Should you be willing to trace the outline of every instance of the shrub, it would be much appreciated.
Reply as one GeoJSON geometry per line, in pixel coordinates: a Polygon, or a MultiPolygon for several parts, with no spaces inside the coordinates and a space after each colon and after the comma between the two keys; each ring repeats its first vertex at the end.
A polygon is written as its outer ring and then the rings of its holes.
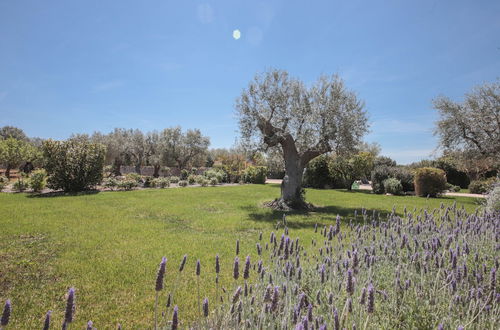
{"type": "Polygon", "coordinates": [[[180,175],[181,180],[187,180],[188,177],[190,173],[187,169],[182,169],[181,172],[181,177],[180,175]]]}
{"type": "Polygon", "coordinates": [[[205,187],[209,185],[210,184],[210,180],[208,179],[204,178],[198,183],[203,187],[205,187]]]}
{"type": "Polygon", "coordinates": [[[491,190],[486,199],[486,211],[489,212],[500,212],[500,184],[498,184],[492,189],[494,190],[491,190]]]}
{"type": "Polygon", "coordinates": [[[194,167],[192,168],[191,169],[191,174],[196,175],[198,171],[199,170],[195,167],[194,167]]]}
{"type": "Polygon", "coordinates": [[[196,175],[191,174],[191,175],[188,176],[188,181],[189,185],[192,185],[196,183],[196,175]]]}
{"type": "Polygon", "coordinates": [[[179,186],[182,187],[186,187],[188,184],[189,183],[185,180],[180,180],[178,183],[179,186]]]}
{"type": "Polygon", "coordinates": [[[125,175],[125,178],[128,180],[133,180],[137,182],[135,183],[142,183],[143,181],[141,175],[137,173],[129,173],[125,175]]]}
{"type": "Polygon", "coordinates": [[[4,189],[7,184],[9,183],[9,179],[8,178],[4,176],[0,176],[0,191],[4,189]]]}
{"type": "Polygon", "coordinates": [[[371,174],[372,188],[373,192],[379,194],[383,194],[384,192],[384,187],[383,182],[390,177],[390,169],[388,166],[382,165],[383,166],[379,166],[375,167],[371,174]]]}
{"type": "Polygon", "coordinates": [[[110,177],[103,180],[102,186],[111,190],[113,190],[117,188],[119,183],[117,179],[113,177],[110,177]]]}
{"type": "Polygon", "coordinates": [[[15,181],[13,185],[13,190],[18,192],[22,192],[26,190],[29,187],[28,182],[22,179],[19,179],[15,181]]]}
{"type": "Polygon", "coordinates": [[[202,175],[196,175],[195,177],[195,181],[196,183],[201,185],[202,181],[207,179],[202,175]]]}
{"type": "Polygon", "coordinates": [[[120,180],[117,185],[119,189],[126,190],[131,190],[136,187],[138,186],[138,182],[136,180],[130,179],[123,179],[125,180],[120,180]]]}
{"type": "Polygon", "coordinates": [[[146,176],[142,178],[143,184],[144,187],[147,188],[152,187],[152,182],[154,179],[154,177],[150,176],[146,176]]]}
{"type": "Polygon", "coordinates": [[[304,177],[304,185],[309,187],[318,188],[323,188],[330,183],[331,179],[330,177],[329,160],[328,156],[324,155],[317,157],[310,161],[307,166],[304,177]]]}
{"type": "Polygon", "coordinates": [[[156,178],[152,180],[151,185],[153,187],[160,188],[162,189],[170,186],[170,180],[167,178],[156,178]]]}
{"type": "Polygon", "coordinates": [[[404,192],[410,191],[414,191],[414,173],[407,168],[403,167],[390,167],[389,169],[390,173],[390,177],[396,178],[397,179],[401,182],[402,188],[404,192]]]}
{"type": "Polygon", "coordinates": [[[399,180],[395,178],[389,178],[383,181],[384,191],[387,193],[395,195],[401,195],[403,192],[403,188],[400,180],[399,180]]]}
{"type": "Polygon", "coordinates": [[[260,184],[265,184],[266,179],[267,169],[265,166],[250,166],[244,171],[243,176],[243,180],[245,183],[260,184]]]}
{"type": "Polygon", "coordinates": [[[470,193],[480,194],[484,194],[491,190],[492,189],[495,182],[496,182],[496,178],[488,178],[490,179],[482,180],[475,180],[470,183],[468,188],[469,188],[470,193]]]}
{"type": "Polygon", "coordinates": [[[73,139],[63,141],[58,141],[48,140],[43,142],[43,151],[45,162],[45,168],[49,176],[48,181],[48,186],[54,189],[62,189],[65,191],[80,191],[88,189],[100,183],[103,177],[103,171],[106,148],[101,144],[85,141],[73,139]]]}
{"type": "Polygon", "coordinates": [[[451,192],[459,192],[461,188],[459,187],[461,186],[456,186],[448,182],[446,184],[446,190],[450,191],[451,192]]]}
{"type": "Polygon", "coordinates": [[[416,195],[423,197],[429,196],[431,197],[435,197],[446,189],[446,179],[445,172],[441,169],[429,167],[425,167],[416,169],[415,174],[415,189],[416,195]]]}
{"type": "Polygon", "coordinates": [[[210,169],[204,173],[204,176],[209,179],[214,178],[216,178],[218,182],[222,183],[223,182],[227,182],[227,175],[223,170],[219,169],[210,169]]]}
{"type": "Polygon", "coordinates": [[[216,177],[212,177],[210,180],[210,185],[214,186],[218,184],[219,184],[219,182],[216,177]]]}
{"type": "Polygon", "coordinates": [[[381,194],[385,193],[384,185],[384,181],[389,178],[394,178],[400,181],[402,188],[402,192],[410,191],[414,191],[414,176],[412,172],[406,168],[402,167],[397,167],[379,166],[374,168],[371,175],[372,187],[374,193],[381,194]]]}
{"type": "Polygon", "coordinates": [[[173,183],[178,183],[180,180],[180,178],[176,176],[171,176],[170,178],[170,182],[173,183]]]}
{"type": "Polygon", "coordinates": [[[39,192],[43,190],[46,187],[47,183],[47,174],[45,170],[44,169],[40,169],[32,172],[30,176],[29,183],[30,188],[35,192],[39,192]]]}

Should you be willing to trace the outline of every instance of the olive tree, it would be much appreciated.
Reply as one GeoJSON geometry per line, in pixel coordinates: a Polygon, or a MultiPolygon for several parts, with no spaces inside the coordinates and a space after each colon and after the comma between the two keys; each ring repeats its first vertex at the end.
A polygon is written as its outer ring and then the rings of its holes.
{"type": "Polygon", "coordinates": [[[38,150],[29,143],[23,140],[21,140],[11,137],[9,137],[3,140],[0,140],[0,164],[4,165],[6,169],[5,174],[6,177],[9,178],[11,169],[15,168],[23,162],[32,162],[39,158],[40,154],[38,150]]]}
{"type": "Polygon", "coordinates": [[[257,143],[265,148],[279,146],[283,155],[285,166],[285,176],[283,180],[280,199],[276,200],[273,206],[280,208],[300,208],[307,207],[302,195],[302,180],[304,168],[310,160],[320,155],[331,152],[341,155],[351,150],[360,143],[368,128],[364,103],[358,99],[355,93],[347,89],[342,79],[336,75],[320,77],[312,86],[308,87],[301,81],[290,76],[285,70],[271,70],[254,78],[236,101],[236,106],[242,138],[247,143],[257,143]]]}
{"type": "Polygon", "coordinates": [[[500,157],[500,82],[497,82],[476,87],[470,93],[466,94],[464,101],[460,103],[443,96],[439,97],[433,101],[434,107],[438,110],[440,118],[436,123],[435,134],[440,137],[440,143],[443,148],[450,151],[462,151],[475,152],[485,157],[491,157],[496,158],[500,157]]]}
{"type": "Polygon", "coordinates": [[[164,156],[167,164],[173,163],[180,169],[186,168],[201,156],[203,156],[207,153],[210,143],[210,139],[202,134],[199,129],[189,129],[183,134],[181,127],[175,127],[171,128],[168,128],[162,131],[160,138],[162,142],[164,156]]]}

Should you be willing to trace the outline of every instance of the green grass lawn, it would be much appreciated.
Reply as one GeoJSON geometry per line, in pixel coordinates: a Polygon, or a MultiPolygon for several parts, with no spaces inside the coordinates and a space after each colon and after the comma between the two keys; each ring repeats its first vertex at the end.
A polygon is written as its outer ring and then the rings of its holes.
{"type": "MultiPolygon", "coordinates": [[[[214,297],[214,258],[217,252],[221,258],[221,285],[229,287],[234,285],[231,275],[236,238],[241,240],[241,260],[248,254],[256,261],[255,242],[259,233],[263,231],[265,242],[282,213],[261,207],[262,202],[271,200],[279,195],[279,185],[244,185],[239,186],[108,192],[75,196],[43,197],[32,197],[27,194],[0,193],[0,303],[9,297],[13,303],[12,328],[40,328],[47,310],[52,310],[55,324],[59,327],[63,317],[67,289],[72,286],[76,287],[77,304],[75,328],[82,328],[90,318],[98,328],[110,328],[119,322],[127,328],[143,328],[151,326],[153,317],[154,285],[157,268],[162,256],[167,256],[166,292],[175,287],[180,316],[185,326],[197,316],[195,263],[198,258],[201,262],[201,296],[214,297]],[[189,256],[183,278],[177,282],[178,266],[184,253],[189,256]]],[[[362,207],[386,214],[395,206],[399,214],[406,205],[408,210],[439,207],[440,203],[451,204],[455,202],[472,212],[478,205],[476,199],[463,197],[451,197],[432,199],[409,197],[375,195],[365,192],[350,192],[334,190],[307,190],[307,200],[320,207],[316,212],[292,214],[288,218],[291,237],[299,237],[306,246],[310,246],[314,224],[334,224],[336,215],[351,216],[362,207]]]]}

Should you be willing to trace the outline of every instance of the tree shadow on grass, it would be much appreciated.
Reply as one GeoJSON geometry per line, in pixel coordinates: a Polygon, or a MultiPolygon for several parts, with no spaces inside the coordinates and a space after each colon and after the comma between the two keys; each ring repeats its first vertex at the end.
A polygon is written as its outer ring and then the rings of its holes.
{"type": "MultiPolygon", "coordinates": [[[[289,211],[287,212],[275,210],[262,205],[261,207],[249,206],[242,206],[241,209],[248,213],[248,217],[253,221],[260,222],[266,222],[272,224],[278,224],[283,225],[283,215],[287,214],[287,227],[295,229],[308,228],[312,228],[317,224],[319,225],[317,226],[334,224],[338,214],[341,218],[341,222],[346,223],[352,220],[356,223],[362,223],[364,220],[361,214],[361,208],[348,208],[334,205],[322,206],[316,206],[312,211],[289,211]],[[356,218],[353,217],[356,210],[358,214],[356,218]],[[290,216],[297,215],[301,217],[290,217],[290,216]]],[[[374,210],[378,218],[382,214],[384,220],[388,211],[384,209],[367,209],[367,216],[370,220],[374,210]]]]}
{"type": "Polygon", "coordinates": [[[58,197],[71,196],[75,196],[94,195],[100,193],[100,191],[98,190],[85,190],[87,191],[73,192],[55,191],[43,193],[35,193],[27,195],[25,196],[28,198],[45,198],[58,197]]]}

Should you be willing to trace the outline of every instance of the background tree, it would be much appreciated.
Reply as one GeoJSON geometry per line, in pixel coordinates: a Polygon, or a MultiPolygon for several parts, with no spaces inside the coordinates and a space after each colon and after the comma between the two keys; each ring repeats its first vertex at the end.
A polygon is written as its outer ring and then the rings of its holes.
{"type": "Polygon", "coordinates": [[[325,153],[333,151],[338,154],[343,154],[359,144],[367,129],[367,120],[363,105],[354,93],[346,89],[343,81],[337,76],[321,76],[313,86],[307,88],[300,80],[290,77],[286,71],[272,70],[261,75],[257,75],[237,100],[236,107],[239,117],[239,125],[243,140],[250,144],[257,142],[267,147],[280,146],[283,153],[286,173],[282,183],[281,198],[274,203],[275,208],[298,208],[307,207],[302,196],[302,177],[305,166],[314,158],[325,153]]]}
{"type": "Polygon", "coordinates": [[[209,138],[202,135],[199,129],[188,129],[183,135],[181,127],[167,128],[162,133],[164,156],[168,163],[174,162],[179,169],[184,169],[190,167],[194,163],[198,163],[203,164],[210,142],[209,138]]]}
{"type": "Polygon", "coordinates": [[[26,141],[30,140],[28,138],[22,129],[12,126],[5,126],[0,128],[0,140],[11,138],[12,138],[19,140],[26,141]]]}
{"type": "Polygon", "coordinates": [[[0,164],[2,164],[6,167],[5,176],[10,179],[10,173],[11,169],[18,167],[23,162],[34,162],[40,155],[39,151],[28,142],[11,137],[6,139],[0,140],[0,164]]]}
{"type": "Polygon", "coordinates": [[[460,151],[471,151],[476,152],[485,157],[493,157],[500,158],[500,82],[497,82],[476,87],[470,93],[466,94],[465,99],[462,103],[455,102],[448,98],[443,96],[439,97],[433,101],[434,106],[438,111],[440,118],[436,123],[435,134],[439,136],[441,145],[445,150],[460,151]]]}

